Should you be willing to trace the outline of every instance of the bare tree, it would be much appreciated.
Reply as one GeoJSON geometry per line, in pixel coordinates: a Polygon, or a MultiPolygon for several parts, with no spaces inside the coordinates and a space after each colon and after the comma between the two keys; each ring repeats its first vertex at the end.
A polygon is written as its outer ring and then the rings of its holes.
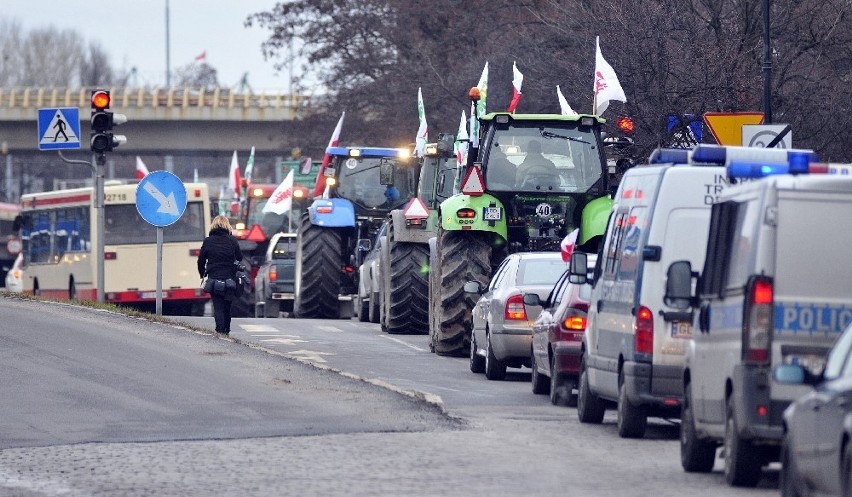
{"type": "Polygon", "coordinates": [[[214,88],[218,86],[218,81],[217,70],[205,62],[199,63],[193,62],[184,66],[177,68],[175,72],[176,81],[176,85],[180,87],[195,87],[214,88]]]}

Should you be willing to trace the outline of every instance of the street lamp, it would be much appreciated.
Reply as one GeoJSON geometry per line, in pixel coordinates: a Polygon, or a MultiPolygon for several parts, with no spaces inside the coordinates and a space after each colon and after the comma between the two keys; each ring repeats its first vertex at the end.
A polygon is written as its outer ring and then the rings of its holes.
{"type": "Polygon", "coordinates": [[[763,23],[764,31],[763,35],[764,49],[763,72],[764,85],[763,98],[764,124],[772,124],[771,93],[771,57],[770,34],[770,16],[769,14],[770,4],[769,0],[763,0],[763,23]]]}

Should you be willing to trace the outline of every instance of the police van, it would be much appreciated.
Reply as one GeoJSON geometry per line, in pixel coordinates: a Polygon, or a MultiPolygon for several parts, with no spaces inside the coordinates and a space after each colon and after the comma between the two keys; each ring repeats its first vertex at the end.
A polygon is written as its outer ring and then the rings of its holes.
{"type": "MultiPolygon", "coordinates": [[[[650,164],[634,167],[626,172],[615,195],[613,208],[596,263],[578,389],[578,418],[583,423],[602,423],[606,407],[616,406],[618,432],[621,437],[638,438],[644,437],[648,416],[675,418],[679,416],[682,393],[682,371],[687,345],[692,335],[691,317],[665,305],[663,301],[665,270],[672,261],[688,260],[697,265],[703,265],[711,207],[728,183],[725,168],[719,164],[699,164],[689,160],[688,150],[660,150],[651,155],[650,164]]],[[[581,263],[570,272],[576,277],[586,273],[581,263]]]]}
{"type": "Polygon", "coordinates": [[[764,464],[778,460],[783,433],[782,414],[790,402],[807,392],[808,386],[778,384],[772,380],[771,369],[779,364],[798,364],[817,372],[821,369],[826,353],[841,332],[852,320],[852,234],[847,223],[852,217],[852,177],[823,174],[804,174],[828,169],[815,164],[815,154],[807,151],[784,151],[783,159],[777,156],[742,163],[732,160],[724,146],[706,152],[726,163],[730,178],[763,178],[727,188],[712,208],[706,258],[703,265],[684,260],[670,264],[666,281],[666,300],[671,306],[695,315],[696,327],[686,357],[683,378],[684,399],[681,417],[681,464],[687,472],[709,472],[713,468],[717,446],[724,446],[724,474],[729,485],[754,486],[759,482],[764,464]]]}

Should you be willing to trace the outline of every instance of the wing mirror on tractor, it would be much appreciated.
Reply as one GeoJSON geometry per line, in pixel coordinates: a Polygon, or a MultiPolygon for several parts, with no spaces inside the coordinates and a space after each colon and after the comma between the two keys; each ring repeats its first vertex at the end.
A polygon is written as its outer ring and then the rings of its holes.
{"type": "Polygon", "coordinates": [[[448,133],[440,133],[438,137],[437,144],[437,152],[440,157],[450,157],[454,155],[454,151],[455,135],[448,133]]]}
{"type": "Polygon", "coordinates": [[[380,184],[384,186],[390,185],[394,185],[394,164],[391,160],[387,159],[382,159],[380,163],[380,184]]]}
{"type": "Polygon", "coordinates": [[[371,240],[366,238],[362,239],[358,239],[357,242],[357,250],[363,252],[368,252],[372,247],[371,240]]]}

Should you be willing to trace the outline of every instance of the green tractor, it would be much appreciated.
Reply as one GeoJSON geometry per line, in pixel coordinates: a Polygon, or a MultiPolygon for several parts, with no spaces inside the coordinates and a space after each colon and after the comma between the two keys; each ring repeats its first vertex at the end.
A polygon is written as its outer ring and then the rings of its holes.
{"type": "Polygon", "coordinates": [[[593,115],[513,114],[502,112],[485,115],[479,119],[479,141],[470,143],[472,149],[461,175],[460,192],[440,204],[437,235],[430,247],[429,322],[430,350],[441,355],[461,356],[467,354],[470,345],[471,313],[477,298],[463,289],[466,282],[475,281],[486,287],[493,271],[509,253],[525,251],[559,251],[561,242],[568,233],[579,227],[578,245],[591,244],[603,233],[612,204],[610,193],[613,180],[608,173],[601,131],[605,120],[593,115]]]}
{"type": "Polygon", "coordinates": [[[429,327],[428,302],[429,240],[436,235],[438,220],[438,208],[441,202],[453,195],[457,166],[453,150],[454,137],[450,134],[441,134],[437,143],[428,144],[421,160],[416,199],[412,199],[404,208],[391,211],[387,219],[386,236],[382,248],[383,252],[380,258],[381,274],[380,295],[380,323],[383,331],[393,334],[404,333],[428,333],[429,327]]]}

